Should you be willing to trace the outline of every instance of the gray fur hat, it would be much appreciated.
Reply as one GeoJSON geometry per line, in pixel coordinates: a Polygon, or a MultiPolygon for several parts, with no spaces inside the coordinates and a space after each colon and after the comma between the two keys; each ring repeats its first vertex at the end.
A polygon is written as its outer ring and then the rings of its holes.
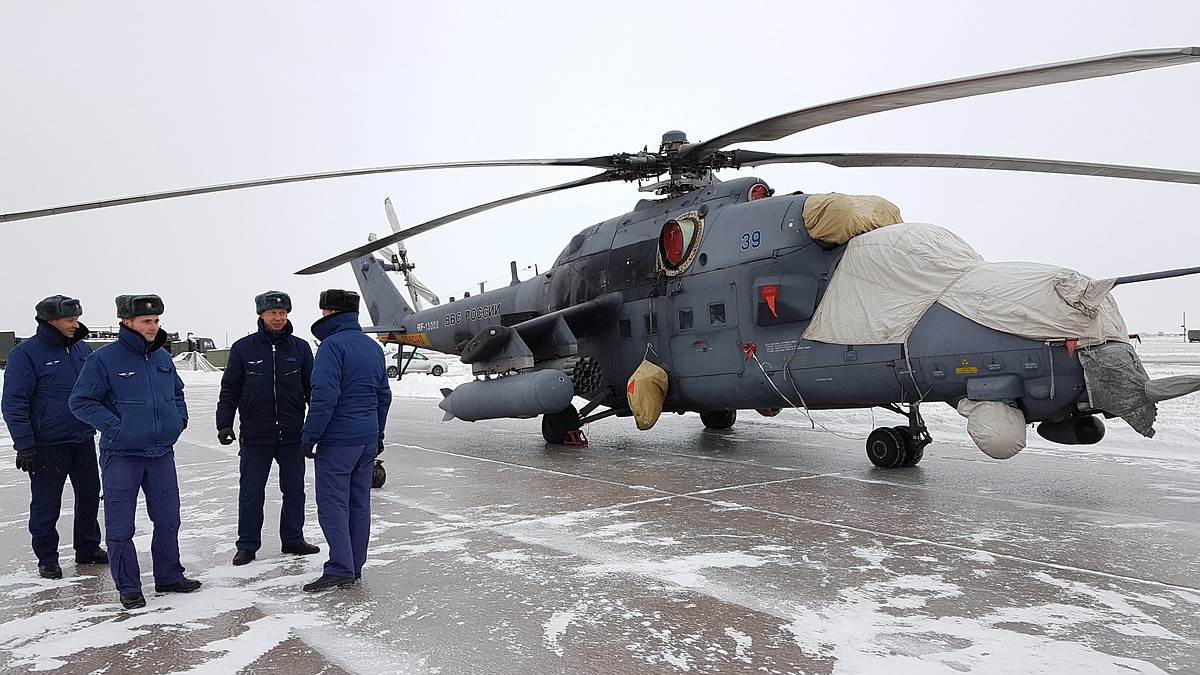
{"type": "Polygon", "coordinates": [[[79,300],[62,295],[52,295],[38,302],[35,309],[37,320],[50,321],[65,318],[82,316],[83,311],[79,300]]]}
{"type": "Polygon", "coordinates": [[[118,319],[130,319],[144,315],[161,315],[165,308],[162,300],[158,295],[150,294],[138,294],[136,295],[120,295],[115,298],[118,319]]]}
{"type": "Polygon", "coordinates": [[[332,310],[336,312],[359,312],[360,295],[354,291],[338,289],[330,289],[325,291],[321,292],[319,300],[319,308],[323,310],[332,310]]]}
{"type": "Polygon", "coordinates": [[[276,309],[281,309],[291,313],[292,306],[289,294],[280,291],[270,290],[255,297],[255,301],[256,313],[260,315],[267,310],[276,309]]]}

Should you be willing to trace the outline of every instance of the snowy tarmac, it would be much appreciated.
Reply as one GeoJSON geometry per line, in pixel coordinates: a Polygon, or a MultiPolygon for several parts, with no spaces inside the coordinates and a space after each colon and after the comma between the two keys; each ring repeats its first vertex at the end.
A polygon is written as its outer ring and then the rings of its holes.
{"type": "MultiPolygon", "coordinates": [[[[271,479],[263,547],[256,562],[232,567],[236,524],[236,446],[219,446],[212,423],[220,374],[183,373],[192,421],[176,451],[183,501],[182,556],[189,575],[205,582],[197,594],[148,596],[146,609],[123,611],[106,568],[73,564],[69,518],[61,519],[63,580],[40,580],[29,548],[27,479],[12,466],[11,441],[0,432],[0,671],[67,673],[656,673],[703,672],[809,673],[1200,673],[1200,430],[1200,396],[1160,404],[1159,437],[1146,441],[1116,420],[1101,446],[1073,448],[1048,444],[1030,430],[1030,447],[1009,461],[990,460],[969,442],[962,418],[942,404],[926,410],[935,440],[918,468],[878,470],[867,461],[862,440],[873,426],[900,423],[888,412],[813,412],[815,420],[836,434],[812,429],[799,410],[768,419],[745,411],[731,431],[705,431],[696,416],[664,416],[651,432],[637,432],[630,419],[608,419],[588,426],[589,448],[545,446],[538,421],[440,422],[436,389],[469,379],[457,366],[448,378],[411,374],[398,384],[387,436],[385,488],[374,491],[372,544],[361,584],[348,589],[308,595],[299,586],[319,575],[324,556],[282,556],[277,541],[278,490],[271,479]]],[[[1152,340],[1140,348],[1153,377],[1200,370],[1200,346],[1152,340]]],[[[137,542],[149,589],[149,527],[141,508],[137,542]]],[[[324,547],[310,491],[306,536],[324,547]]]]}

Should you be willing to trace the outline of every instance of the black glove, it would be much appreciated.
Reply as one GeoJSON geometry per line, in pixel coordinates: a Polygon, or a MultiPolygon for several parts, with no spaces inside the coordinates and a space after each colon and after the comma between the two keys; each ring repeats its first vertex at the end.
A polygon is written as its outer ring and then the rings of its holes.
{"type": "Polygon", "coordinates": [[[230,445],[236,438],[232,427],[226,427],[218,430],[217,438],[222,445],[230,445]]]}
{"type": "Polygon", "coordinates": [[[302,450],[305,457],[311,459],[316,459],[316,443],[302,443],[302,450]]]}
{"type": "Polygon", "coordinates": [[[29,448],[31,449],[21,450],[16,452],[16,460],[15,464],[17,468],[28,473],[34,473],[35,461],[38,453],[36,448],[29,448]]]}
{"type": "Polygon", "coordinates": [[[378,443],[377,450],[377,456],[381,454],[384,450],[385,449],[385,445],[383,439],[380,439],[378,443]]]}
{"type": "Polygon", "coordinates": [[[188,418],[182,418],[182,430],[186,430],[186,429],[188,425],[188,418]]]}

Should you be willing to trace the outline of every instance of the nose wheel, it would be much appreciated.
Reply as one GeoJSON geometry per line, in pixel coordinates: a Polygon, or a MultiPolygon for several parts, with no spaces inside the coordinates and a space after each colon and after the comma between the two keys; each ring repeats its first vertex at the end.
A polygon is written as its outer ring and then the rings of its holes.
{"type": "MultiPolygon", "coordinates": [[[[866,448],[869,460],[876,466],[883,468],[896,468],[916,465],[923,459],[925,447],[933,440],[920,415],[918,404],[913,404],[908,412],[909,424],[895,427],[880,427],[873,430],[867,439],[866,448]]],[[[897,412],[905,413],[896,408],[897,412]]]]}

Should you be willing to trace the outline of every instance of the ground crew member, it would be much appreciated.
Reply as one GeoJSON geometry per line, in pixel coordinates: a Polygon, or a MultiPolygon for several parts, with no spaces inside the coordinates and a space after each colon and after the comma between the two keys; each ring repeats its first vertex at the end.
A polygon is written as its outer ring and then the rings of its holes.
{"type": "Polygon", "coordinates": [[[74,416],[68,406],[68,397],[92,348],[83,340],[89,332],[77,319],[83,314],[79,300],[55,294],[37,303],[35,310],[38,327],[34,336],[17,344],[11,351],[5,371],[2,401],[3,416],[16,449],[16,467],[29,473],[31,494],[29,514],[29,528],[40,577],[59,580],[63,574],[59,562],[59,536],[56,528],[66,479],[70,478],[74,494],[74,544],[76,564],[107,564],[109,559],[102,548],[98,519],[100,484],[95,445],[95,430],[74,416]]]}
{"type": "Polygon", "coordinates": [[[321,292],[319,304],[324,316],[312,325],[312,332],[321,342],[316,354],[312,376],[311,403],[303,429],[304,453],[315,458],[318,519],[329,547],[329,556],[321,577],[303,587],[305,591],[314,592],[353,584],[359,578],[366,559],[370,526],[370,490],[375,458],[383,446],[383,438],[391,397],[383,351],[379,343],[362,332],[358,319],[359,295],[352,291],[333,289],[321,292]]]}
{"type": "Polygon", "coordinates": [[[144,493],[147,512],[153,524],[151,547],[156,592],[191,592],[200,588],[202,582],[185,577],[179,554],[180,501],[173,447],[188,422],[182,384],[168,351],[162,349],[168,335],[159,328],[159,317],[163,312],[163,302],[158,295],[120,295],[115,299],[120,326],[117,343],[95,352],[85,363],[68,401],[73,414],[101,432],[100,459],[110,570],[124,607],[131,609],[145,606],[137,554],[132,540],[135,529],[134,521],[139,489],[144,493]]]}
{"type": "Polygon", "coordinates": [[[268,291],[255,297],[255,308],[259,316],[257,332],[237,340],[231,348],[227,367],[223,375],[216,416],[219,443],[229,446],[236,438],[233,428],[235,413],[240,412],[238,535],[233,565],[243,565],[252,561],[261,546],[261,533],[264,517],[265,488],[271,469],[272,460],[279,465],[279,482],[283,500],[280,518],[280,534],[283,553],[306,555],[318,553],[321,548],[305,541],[303,534],[305,499],[304,487],[305,459],[301,447],[301,429],[309,396],[313,362],[312,349],[306,341],[295,336],[288,315],[292,308],[290,297],[281,291],[268,291]]]}

